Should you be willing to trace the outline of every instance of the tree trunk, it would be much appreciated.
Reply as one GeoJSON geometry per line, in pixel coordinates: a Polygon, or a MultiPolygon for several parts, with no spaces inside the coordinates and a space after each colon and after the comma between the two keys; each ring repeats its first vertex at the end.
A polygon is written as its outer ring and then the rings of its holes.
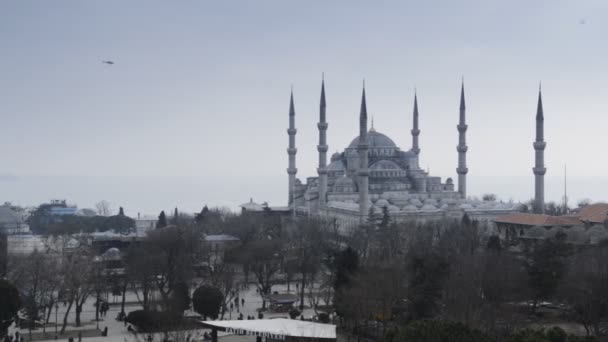
{"type": "Polygon", "coordinates": [[[300,291],[300,311],[303,311],[304,307],[304,296],[305,292],[306,276],[306,272],[303,272],[302,275],[301,287],[300,291]]]}
{"type": "Polygon", "coordinates": [[[124,285],[122,289],[122,293],[121,310],[121,316],[124,316],[125,314],[124,308],[125,308],[126,295],[127,285],[128,284],[126,280],[125,279],[124,285]]]}
{"type": "Polygon", "coordinates": [[[76,327],[80,327],[81,325],[81,321],[80,316],[82,309],[82,304],[76,303],[76,307],[75,310],[76,316],[75,321],[76,327]]]}
{"type": "Polygon", "coordinates": [[[75,300],[71,299],[64,315],[62,328],[61,329],[60,334],[64,334],[66,329],[68,316],[74,301],[75,300]]]}

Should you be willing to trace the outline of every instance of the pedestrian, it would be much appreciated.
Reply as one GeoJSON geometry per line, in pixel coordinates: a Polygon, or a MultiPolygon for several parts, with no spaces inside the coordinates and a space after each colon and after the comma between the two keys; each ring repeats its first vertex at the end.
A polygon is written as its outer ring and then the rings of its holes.
{"type": "Polygon", "coordinates": [[[147,340],[148,342],[152,342],[153,340],[153,338],[151,334],[148,334],[147,340]]]}
{"type": "Polygon", "coordinates": [[[245,307],[244,306],[245,301],[243,297],[241,300],[241,306],[245,307]]]}
{"type": "Polygon", "coordinates": [[[82,342],[82,333],[80,330],[78,333],[78,342],[82,342]]]}
{"type": "Polygon", "coordinates": [[[230,311],[234,310],[233,309],[234,305],[231,301],[230,306],[230,311]]]}

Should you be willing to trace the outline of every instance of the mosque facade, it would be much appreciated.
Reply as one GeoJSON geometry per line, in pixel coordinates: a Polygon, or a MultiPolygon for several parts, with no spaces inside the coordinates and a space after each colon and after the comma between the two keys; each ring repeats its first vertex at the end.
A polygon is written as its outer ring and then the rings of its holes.
{"type": "MultiPolygon", "coordinates": [[[[418,101],[415,94],[413,108],[411,133],[412,143],[410,149],[402,149],[389,137],[372,127],[368,129],[368,122],[365,85],[362,92],[359,120],[359,133],[345,149],[334,154],[327,160],[328,145],[327,140],[328,127],[326,105],[325,84],[322,80],[318,128],[319,134],[317,176],[309,177],[303,182],[297,178],[296,157],[297,153],[295,120],[296,116],[293,93],[290,98],[288,138],[288,207],[293,214],[318,216],[329,219],[334,219],[344,227],[356,227],[365,222],[370,215],[379,215],[386,206],[393,221],[460,219],[466,214],[472,219],[488,222],[500,216],[520,211],[522,204],[480,200],[467,197],[467,169],[466,156],[468,149],[466,142],[467,125],[464,83],[461,87],[459,113],[456,127],[459,134],[456,150],[458,157],[456,171],[458,184],[451,178],[442,179],[421,168],[418,161],[421,151],[418,139],[420,135],[418,101]]],[[[533,144],[536,152],[535,179],[536,206],[542,209],[544,189],[542,185],[544,170],[542,127],[542,105],[539,91],[539,105],[537,113],[537,141],[533,144]]]]}

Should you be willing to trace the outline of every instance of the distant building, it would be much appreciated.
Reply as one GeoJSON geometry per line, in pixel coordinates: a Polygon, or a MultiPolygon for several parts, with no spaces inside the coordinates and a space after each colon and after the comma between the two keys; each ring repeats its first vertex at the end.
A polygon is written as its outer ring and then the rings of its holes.
{"type": "Polygon", "coordinates": [[[216,264],[223,263],[227,252],[240,244],[240,239],[233,236],[224,234],[218,235],[206,235],[204,239],[204,245],[206,250],[208,254],[208,260],[211,265],[216,264]]]}
{"type": "Polygon", "coordinates": [[[158,218],[154,216],[145,215],[141,216],[139,213],[138,216],[135,220],[135,226],[137,234],[141,236],[145,236],[146,233],[150,230],[152,230],[156,228],[156,223],[157,225],[158,218]]]}
{"type": "Polygon", "coordinates": [[[26,222],[26,213],[24,209],[13,205],[10,202],[6,202],[2,205],[0,205],[0,232],[6,234],[26,233],[29,231],[29,227],[26,222]]]}
{"type": "MultiPolygon", "coordinates": [[[[305,182],[297,179],[296,156],[297,152],[296,143],[295,107],[293,93],[290,95],[288,137],[288,190],[288,209],[292,214],[317,216],[336,221],[343,231],[357,227],[366,221],[370,214],[379,215],[384,207],[388,209],[392,220],[397,222],[451,219],[460,220],[466,214],[473,220],[490,222],[497,217],[520,211],[522,204],[491,201],[478,201],[467,197],[467,178],[468,170],[466,159],[468,148],[466,141],[467,126],[464,87],[462,84],[457,120],[458,139],[456,149],[458,160],[456,170],[457,184],[450,178],[444,179],[431,175],[429,170],[421,167],[419,161],[421,149],[419,142],[420,129],[418,100],[415,93],[414,100],[411,133],[411,148],[401,150],[392,139],[376,130],[372,122],[369,130],[365,86],[362,93],[359,120],[359,133],[345,149],[332,155],[328,161],[327,122],[325,87],[323,80],[321,87],[319,121],[317,125],[319,132],[317,176],[307,177],[305,182]]],[[[534,145],[536,160],[533,172],[535,176],[535,208],[541,212],[544,207],[544,152],[545,144],[543,130],[544,120],[540,90],[536,119],[537,134],[534,145]]],[[[242,206],[243,211],[259,211],[260,207],[251,202],[242,206]]]]}
{"type": "Polygon", "coordinates": [[[600,242],[601,240],[608,239],[608,203],[595,203],[578,209],[573,213],[569,215],[559,216],[553,216],[541,214],[523,213],[515,213],[498,217],[493,220],[499,233],[500,237],[509,243],[516,244],[521,239],[528,239],[541,240],[553,237],[560,233],[564,233],[568,242],[575,244],[595,244],[600,242]]]}

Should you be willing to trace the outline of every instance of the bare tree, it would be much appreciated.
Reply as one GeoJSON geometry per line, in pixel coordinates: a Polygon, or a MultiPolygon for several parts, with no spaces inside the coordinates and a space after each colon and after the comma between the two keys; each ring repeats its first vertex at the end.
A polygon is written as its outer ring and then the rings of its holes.
{"type": "Polygon", "coordinates": [[[103,216],[110,216],[111,214],[111,206],[109,202],[105,200],[101,200],[101,201],[95,204],[98,215],[103,216]]]}
{"type": "MultiPolygon", "coordinates": [[[[36,249],[33,253],[23,256],[12,257],[9,264],[10,267],[8,275],[11,282],[17,286],[22,294],[23,298],[24,312],[29,319],[33,322],[45,319],[46,308],[52,308],[55,300],[55,292],[59,285],[59,279],[57,275],[58,265],[56,258],[39,252],[36,249]]],[[[34,326],[29,326],[30,337],[31,339],[31,330],[34,326]]]]}
{"type": "Polygon", "coordinates": [[[149,232],[147,237],[143,244],[150,262],[153,266],[153,271],[155,275],[154,282],[156,289],[160,293],[164,308],[168,310],[171,308],[171,296],[176,288],[182,284],[188,284],[193,276],[192,266],[195,261],[196,255],[200,254],[201,236],[196,230],[191,227],[166,227],[149,232]]]}
{"type": "Polygon", "coordinates": [[[582,324],[585,328],[588,335],[592,334],[598,336],[601,334],[600,323],[608,321],[608,294],[605,289],[608,289],[608,241],[604,240],[599,245],[590,247],[580,252],[573,257],[570,263],[563,283],[559,291],[561,295],[570,305],[573,319],[582,324]]]}
{"type": "Polygon", "coordinates": [[[147,250],[144,245],[132,245],[127,253],[126,266],[126,276],[128,278],[133,290],[144,310],[150,310],[150,297],[155,285],[155,278],[156,272],[155,267],[147,250]]]}

